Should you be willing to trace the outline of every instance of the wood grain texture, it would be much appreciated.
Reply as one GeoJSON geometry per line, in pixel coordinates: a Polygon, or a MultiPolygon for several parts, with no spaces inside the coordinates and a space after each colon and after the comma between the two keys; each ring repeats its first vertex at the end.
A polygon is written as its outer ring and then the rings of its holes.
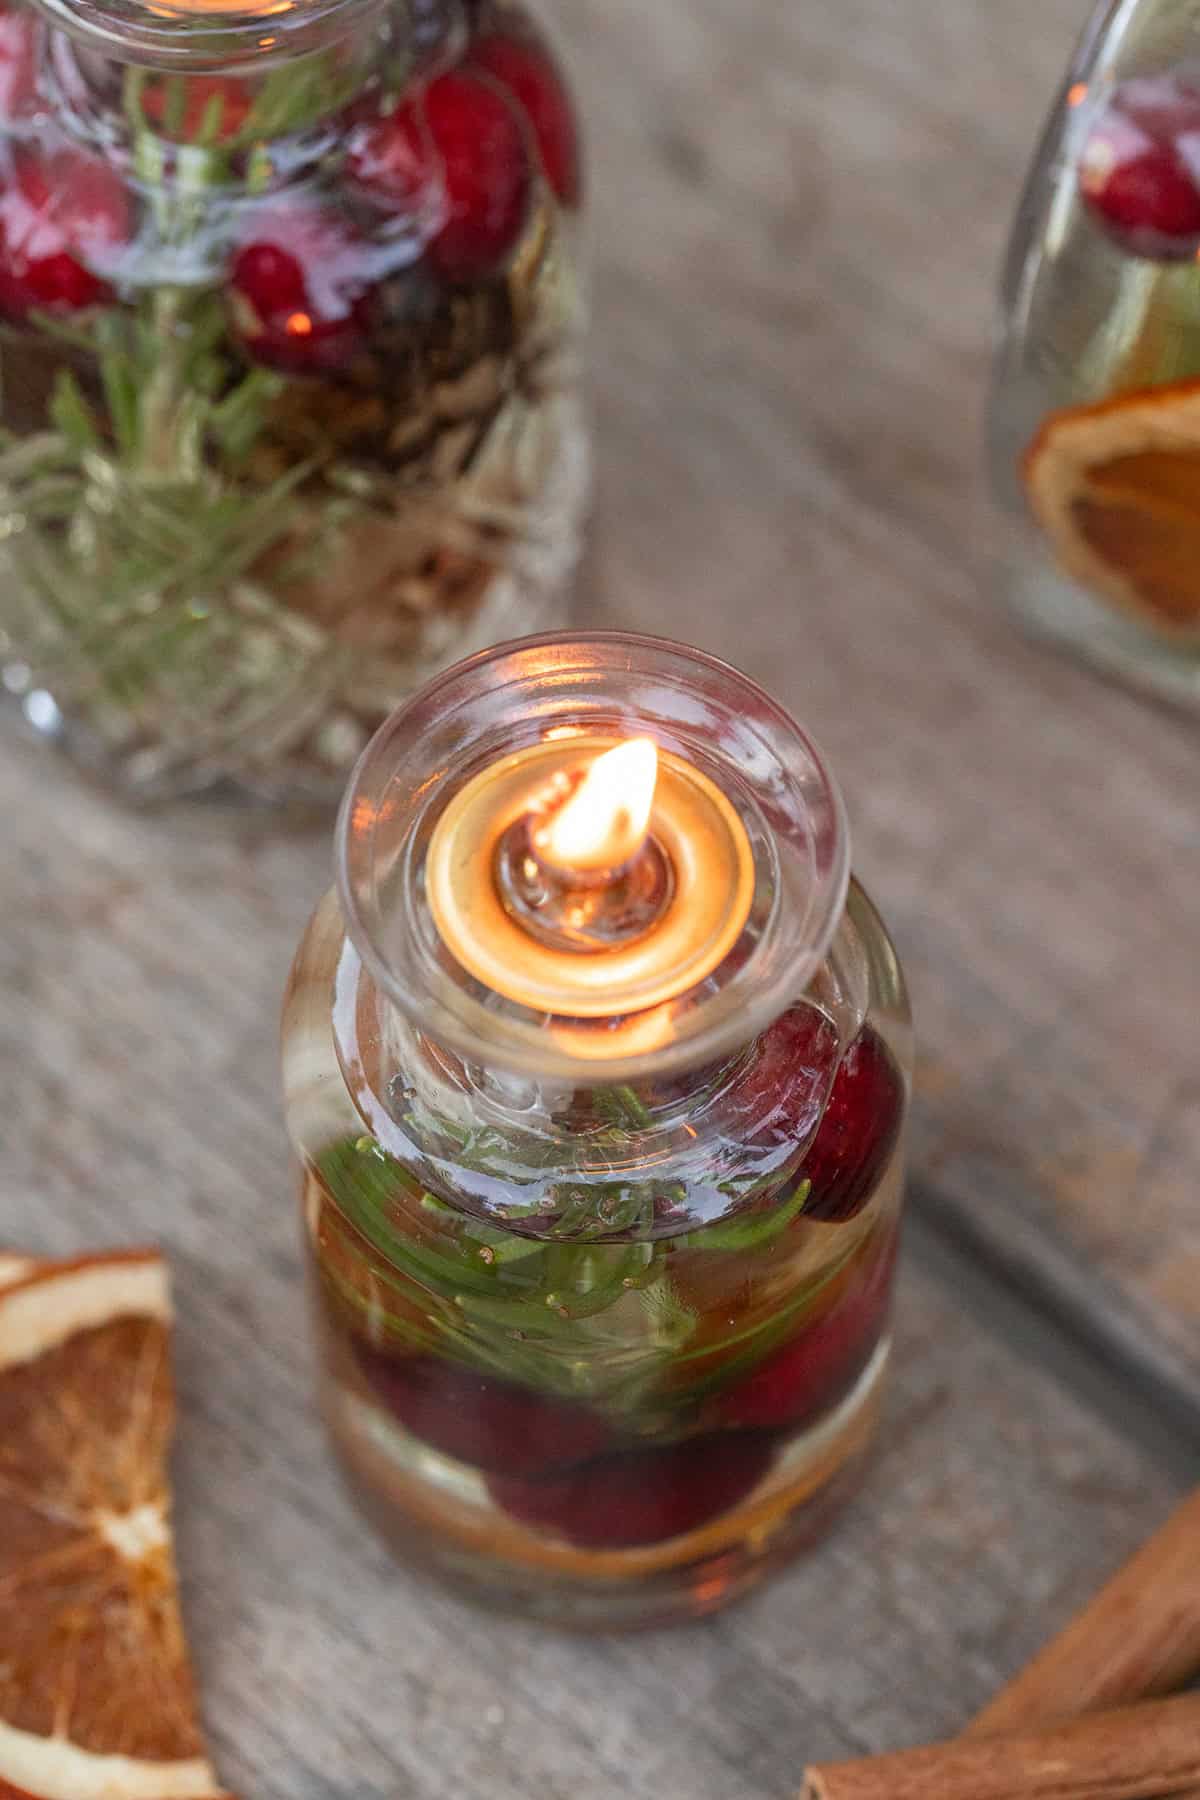
{"type": "Polygon", "coordinates": [[[1177,1691],[1200,1674],[1200,1493],[1197,1489],[1176,1510],[1168,1521],[1104,1586],[1091,1601],[971,1722],[967,1736],[993,1736],[1026,1730],[1080,1714],[1177,1691]]]}
{"type": "Polygon", "coordinates": [[[605,620],[687,635],[750,670],[797,710],[832,754],[848,796],[859,871],[892,925],[912,982],[920,1045],[916,1165],[927,1204],[1052,1308],[1192,1399],[1200,1389],[1200,959],[1195,938],[1200,859],[1196,724],[1113,687],[1023,637],[993,592],[990,510],[978,489],[993,285],[1005,235],[1040,123],[1085,12],[1080,0],[1017,0],[1004,7],[846,0],[833,7],[681,0],[648,14],[635,0],[578,0],[563,9],[593,102],[599,244],[600,551],[589,600],[605,620]]]}
{"type": "MultiPolygon", "coordinates": [[[[1030,1279],[1036,1274],[1185,1387],[1195,1372],[1200,1228],[1187,1180],[1197,1150],[1194,731],[1024,644],[982,589],[972,485],[993,266],[1038,117],[1078,21],[1078,0],[1014,0],[1006,8],[858,0],[801,8],[764,0],[560,0],[559,11],[592,114],[597,212],[600,526],[588,590],[593,617],[695,638],[769,682],[823,738],[845,776],[864,876],[884,903],[912,976],[924,1047],[916,1143],[921,1180],[1030,1279]]],[[[328,873],[328,839],[193,811],[148,819],[122,812],[34,751],[11,746],[0,760],[0,981],[0,1238],[40,1253],[153,1238],[170,1250],[177,1287],[183,1424],[176,1476],[181,1566],[215,1758],[225,1778],[255,1800],[612,1800],[764,1800],[793,1791],[802,1763],[953,1733],[1170,1509],[1169,1483],[917,1269],[904,1279],[897,1394],[872,1484],[823,1554],[728,1618],[664,1638],[576,1645],[475,1617],[395,1572],[342,1500],[310,1407],[298,1247],[277,1099],[275,1016],[291,949],[328,873]]]]}

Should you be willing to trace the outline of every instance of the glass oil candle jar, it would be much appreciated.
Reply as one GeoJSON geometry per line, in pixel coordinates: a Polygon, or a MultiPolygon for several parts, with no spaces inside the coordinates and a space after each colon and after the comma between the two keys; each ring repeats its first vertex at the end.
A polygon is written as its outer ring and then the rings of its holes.
{"type": "Polygon", "coordinates": [[[703,655],[658,639],[604,633],[540,638],[482,654],[439,678],[387,721],[355,771],[340,817],[336,889],[318,907],[293,965],[282,1031],[287,1118],[300,1161],[325,1417],[355,1494],[404,1560],[503,1610],[578,1627],[644,1626],[708,1612],[739,1593],[811,1539],[855,1479],[880,1401],[900,1215],[911,1032],[903,980],[883,923],[850,872],[843,805],[824,759],[799,727],[751,681],[703,655]]]}
{"type": "Polygon", "coordinates": [[[1194,8],[1177,0],[1106,0],[1095,13],[1057,98],[1019,210],[1002,287],[1003,336],[993,391],[991,430],[994,485],[1015,526],[1006,577],[1015,606],[1039,628],[1108,670],[1188,706],[1200,707],[1200,191],[1200,25],[1194,8]]]}
{"type": "Polygon", "coordinates": [[[226,786],[274,799],[335,799],[373,729],[438,668],[491,642],[557,623],[576,556],[588,465],[578,394],[580,149],[563,74],[540,28],[515,0],[40,0],[33,9],[5,0],[0,30],[0,678],[29,723],[138,796],[226,786]]]}

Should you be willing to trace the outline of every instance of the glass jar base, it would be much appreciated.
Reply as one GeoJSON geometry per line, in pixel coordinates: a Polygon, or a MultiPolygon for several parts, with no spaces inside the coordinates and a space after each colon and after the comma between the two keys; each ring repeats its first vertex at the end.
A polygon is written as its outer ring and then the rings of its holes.
{"type": "MultiPolygon", "coordinates": [[[[464,598],[419,612],[405,610],[413,580],[398,574],[389,590],[378,589],[356,625],[332,612],[299,618],[247,583],[240,612],[228,595],[208,622],[180,631],[179,602],[153,597],[128,626],[130,645],[149,619],[174,628],[182,646],[174,659],[139,673],[135,706],[129,681],[109,691],[79,647],[78,621],[44,620],[22,563],[0,542],[0,699],[27,734],[53,745],[83,772],[138,805],[199,798],[220,808],[262,807],[304,814],[330,811],[364,747],[387,715],[450,665],[498,642],[567,627],[590,508],[592,469],[588,420],[576,395],[558,394],[542,428],[547,469],[493,548],[476,556],[477,584],[464,598]]],[[[446,557],[467,529],[468,496],[444,500],[448,523],[425,546],[428,560],[446,557]]],[[[111,626],[112,654],[118,671],[125,630],[111,626]]],[[[395,529],[415,531],[402,510],[395,529]]],[[[0,540],[7,526],[0,495],[0,540]]]]}
{"type": "Polygon", "coordinates": [[[1106,676],[1192,712],[1200,712],[1200,644],[1189,646],[1157,639],[1133,620],[1108,609],[1051,567],[1035,567],[1018,573],[1009,583],[1008,596],[1013,610],[1041,639],[1087,663],[1106,676]]]}
{"type": "MultiPolygon", "coordinates": [[[[392,704],[401,702],[447,663],[479,651],[495,638],[518,637],[533,629],[559,629],[569,622],[571,589],[566,576],[553,592],[523,595],[510,579],[497,577],[495,595],[470,629],[390,687],[386,696],[356,716],[333,695],[313,723],[313,694],[295,709],[295,745],[282,749],[278,737],[200,752],[194,740],[127,746],[113,741],[83,717],[69,681],[60,687],[51,676],[44,681],[21,653],[0,657],[0,700],[25,734],[55,747],[84,774],[135,804],[154,806],[187,799],[240,810],[259,808],[325,815],[337,804],[354,761],[392,704]]],[[[285,738],[293,729],[286,718],[279,729],[285,738]]]]}
{"type": "Polygon", "coordinates": [[[860,1483],[880,1406],[890,1344],[884,1339],[849,1395],[824,1420],[789,1443],[768,1476],[743,1502],[703,1528],[652,1546],[620,1550],[588,1550],[525,1529],[498,1512],[475,1475],[418,1445],[397,1427],[377,1428],[378,1413],[332,1382],[325,1397],[325,1417],[354,1502],[403,1564],[420,1575],[433,1575],[462,1598],[496,1612],[574,1631],[606,1632],[663,1627],[702,1617],[731,1603],[819,1540],[860,1483]]]}

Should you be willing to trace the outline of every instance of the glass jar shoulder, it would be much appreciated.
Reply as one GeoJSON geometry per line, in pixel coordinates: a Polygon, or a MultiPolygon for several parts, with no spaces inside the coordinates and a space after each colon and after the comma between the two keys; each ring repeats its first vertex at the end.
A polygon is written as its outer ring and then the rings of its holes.
{"type": "Polygon", "coordinates": [[[310,1166],[333,1168],[342,1184],[404,1182],[501,1229],[565,1239],[651,1239],[728,1226],[733,1239],[774,1235],[780,1205],[797,1217],[849,1218],[865,1202],[899,1141],[911,1064],[911,1026],[906,990],[894,948],[871,901],[855,883],[830,956],[814,987],[736,1056],[711,1069],[614,1086],[544,1083],[465,1063],[424,1038],[418,1026],[383,1004],[344,937],[334,895],[319,906],[296,959],[284,1012],[284,1063],[289,1125],[295,1145],[310,1166]],[[812,1195],[806,1151],[827,1191],[812,1195]]]}

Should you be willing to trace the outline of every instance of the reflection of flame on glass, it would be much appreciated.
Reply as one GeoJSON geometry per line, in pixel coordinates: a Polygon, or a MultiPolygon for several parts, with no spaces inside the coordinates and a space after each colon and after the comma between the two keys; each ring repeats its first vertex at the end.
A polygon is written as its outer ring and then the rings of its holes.
{"type": "Polygon", "coordinates": [[[297,0],[171,0],[158,3],[154,0],[145,0],[146,11],[158,18],[173,19],[181,16],[194,17],[200,15],[229,15],[240,14],[247,20],[287,13],[295,9],[297,0]]]}
{"type": "Polygon", "coordinates": [[[633,858],[645,840],[657,779],[657,749],[652,739],[631,739],[598,757],[568,799],[534,834],[538,854],[556,869],[586,873],[619,868],[633,858]]]}

